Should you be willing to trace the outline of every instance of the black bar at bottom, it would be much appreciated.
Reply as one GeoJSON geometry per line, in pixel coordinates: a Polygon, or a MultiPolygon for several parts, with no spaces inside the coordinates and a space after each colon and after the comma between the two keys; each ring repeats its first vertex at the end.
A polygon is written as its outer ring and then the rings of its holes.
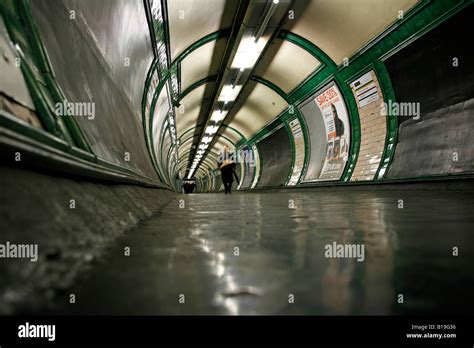
{"type": "Polygon", "coordinates": [[[242,316],[236,317],[222,316],[62,316],[0,316],[0,348],[6,348],[18,345],[26,345],[45,346],[59,344],[129,344],[135,346],[139,344],[181,343],[198,344],[253,343],[266,344],[270,343],[289,344],[319,343],[330,344],[393,344],[426,345],[430,346],[439,345],[451,347],[460,345],[472,347],[474,343],[474,334],[473,317],[453,317],[443,316],[427,317],[371,316],[344,317],[338,316],[242,316]],[[41,334],[46,337],[18,337],[22,335],[37,335],[41,334]],[[41,325],[54,325],[54,340],[52,340],[52,328],[41,325]]]}

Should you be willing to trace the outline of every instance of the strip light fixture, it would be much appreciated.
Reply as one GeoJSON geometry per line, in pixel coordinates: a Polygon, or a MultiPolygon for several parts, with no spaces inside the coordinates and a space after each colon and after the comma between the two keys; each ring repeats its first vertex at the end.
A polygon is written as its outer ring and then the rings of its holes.
{"type": "Polygon", "coordinates": [[[272,3],[259,27],[253,35],[244,36],[240,42],[233,60],[230,67],[238,70],[234,79],[231,83],[224,85],[217,100],[224,103],[220,110],[214,110],[211,116],[210,120],[215,125],[208,125],[205,130],[205,135],[201,140],[199,146],[200,151],[197,152],[195,156],[187,178],[190,179],[194,174],[201,159],[216,133],[219,128],[220,124],[225,118],[230,108],[230,104],[236,100],[242,89],[243,85],[238,84],[244,70],[253,68],[261,55],[268,42],[268,38],[263,38],[262,36],[280,0],[272,0],[272,3]]]}

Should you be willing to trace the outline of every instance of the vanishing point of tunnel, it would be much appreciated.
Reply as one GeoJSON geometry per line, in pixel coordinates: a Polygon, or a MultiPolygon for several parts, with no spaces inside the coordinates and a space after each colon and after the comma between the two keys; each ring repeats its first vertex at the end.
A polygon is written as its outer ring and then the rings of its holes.
{"type": "Polygon", "coordinates": [[[0,315],[90,315],[457,315],[474,314],[474,65],[472,45],[474,6],[466,0],[53,0],[2,0],[0,4],[0,315]]]}

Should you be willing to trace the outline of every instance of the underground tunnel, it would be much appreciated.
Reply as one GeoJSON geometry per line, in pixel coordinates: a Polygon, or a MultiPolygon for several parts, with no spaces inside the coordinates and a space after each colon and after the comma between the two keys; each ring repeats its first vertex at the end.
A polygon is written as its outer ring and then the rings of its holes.
{"type": "Polygon", "coordinates": [[[474,64],[470,30],[474,14],[470,0],[6,0],[0,2],[0,166],[2,203],[0,209],[0,315],[3,320],[48,316],[120,315],[125,316],[278,316],[357,317],[464,316],[474,314],[474,64]]]}

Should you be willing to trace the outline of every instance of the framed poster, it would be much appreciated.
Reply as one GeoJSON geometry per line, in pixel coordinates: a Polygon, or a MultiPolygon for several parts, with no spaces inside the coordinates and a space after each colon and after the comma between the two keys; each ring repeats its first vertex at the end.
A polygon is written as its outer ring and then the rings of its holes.
{"type": "Polygon", "coordinates": [[[323,167],[319,176],[319,180],[338,180],[341,176],[346,162],[348,158],[348,154],[350,141],[350,127],[348,119],[348,113],[342,96],[336,85],[332,84],[316,95],[314,99],[322,115],[324,123],[326,135],[326,152],[323,167]]]}

